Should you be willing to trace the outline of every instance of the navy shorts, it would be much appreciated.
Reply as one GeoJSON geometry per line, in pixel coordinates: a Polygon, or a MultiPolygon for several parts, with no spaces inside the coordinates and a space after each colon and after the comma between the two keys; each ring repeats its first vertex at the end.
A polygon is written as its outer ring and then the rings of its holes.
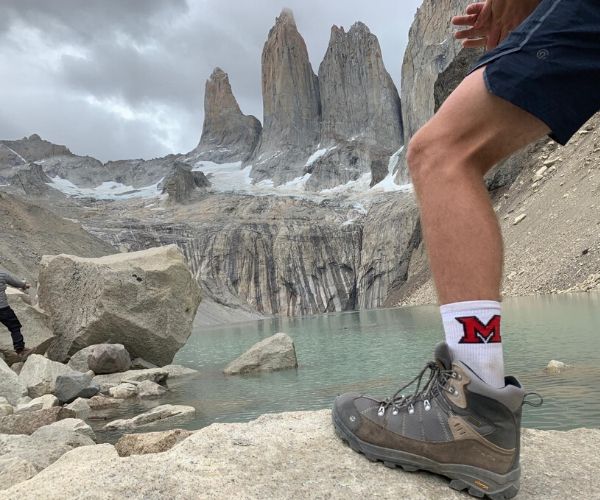
{"type": "Polygon", "coordinates": [[[542,0],[537,9],[497,47],[483,56],[472,70],[485,66],[484,78],[489,91],[493,94],[510,102],[535,116],[551,128],[550,136],[560,144],[566,144],[576,131],[600,109],[600,0],[542,0]]]}

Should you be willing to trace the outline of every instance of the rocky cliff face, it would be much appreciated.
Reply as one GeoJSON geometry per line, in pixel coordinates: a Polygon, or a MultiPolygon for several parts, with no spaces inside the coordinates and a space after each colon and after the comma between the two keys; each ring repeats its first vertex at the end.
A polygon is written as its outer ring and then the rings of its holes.
{"type": "Polygon", "coordinates": [[[251,156],[258,143],[262,128],[258,119],[253,116],[247,116],[242,113],[233,93],[228,76],[222,69],[216,68],[206,83],[204,106],[205,116],[201,140],[194,153],[198,153],[198,158],[219,163],[245,161],[251,156]]]}
{"type": "Polygon", "coordinates": [[[104,218],[87,222],[93,232],[112,242],[115,246],[135,250],[152,246],[176,243],[183,251],[192,269],[209,297],[216,302],[235,308],[249,307],[261,313],[293,316],[376,307],[382,305],[392,284],[400,284],[405,280],[409,254],[419,240],[414,205],[410,196],[401,197],[394,195],[365,218],[360,212],[325,203],[321,204],[296,199],[229,195],[211,195],[188,207],[177,207],[153,221],[128,219],[104,218]]]}
{"type": "Polygon", "coordinates": [[[396,88],[384,65],[378,40],[363,23],[358,22],[346,33],[343,28],[333,26],[328,48],[319,70],[322,112],[321,137],[321,145],[357,139],[393,152],[397,150],[403,143],[400,99],[396,88]]]}
{"type": "Polygon", "coordinates": [[[264,114],[264,128],[259,146],[249,162],[253,165],[252,176],[256,181],[271,178],[277,185],[303,175],[303,170],[306,159],[314,152],[319,141],[320,131],[320,103],[318,78],[313,72],[304,40],[298,31],[292,12],[285,9],[277,19],[275,25],[271,30],[262,55],[262,86],[264,114]]]}

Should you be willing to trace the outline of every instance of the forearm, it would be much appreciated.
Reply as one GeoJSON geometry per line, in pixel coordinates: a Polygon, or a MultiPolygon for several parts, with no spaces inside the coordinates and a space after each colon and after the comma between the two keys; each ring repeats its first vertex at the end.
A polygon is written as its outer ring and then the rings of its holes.
{"type": "Polygon", "coordinates": [[[13,287],[22,289],[26,287],[26,282],[19,279],[7,273],[6,276],[6,283],[11,286],[13,287]]]}

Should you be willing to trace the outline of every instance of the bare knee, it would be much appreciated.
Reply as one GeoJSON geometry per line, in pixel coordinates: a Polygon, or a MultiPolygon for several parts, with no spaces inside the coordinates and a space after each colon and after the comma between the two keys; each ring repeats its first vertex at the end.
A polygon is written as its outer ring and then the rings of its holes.
{"type": "Polygon", "coordinates": [[[439,130],[439,124],[431,123],[421,128],[413,137],[408,145],[407,156],[407,163],[413,184],[418,188],[431,182],[450,183],[472,173],[483,176],[493,165],[485,153],[486,146],[484,140],[480,141],[474,136],[464,138],[451,133],[452,128],[446,128],[447,134],[439,130]]]}
{"type": "Polygon", "coordinates": [[[435,141],[426,126],[416,133],[412,138],[409,143],[407,151],[407,163],[412,180],[415,185],[419,185],[437,169],[444,168],[444,163],[440,163],[437,158],[440,143],[436,146],[435,141]]]}

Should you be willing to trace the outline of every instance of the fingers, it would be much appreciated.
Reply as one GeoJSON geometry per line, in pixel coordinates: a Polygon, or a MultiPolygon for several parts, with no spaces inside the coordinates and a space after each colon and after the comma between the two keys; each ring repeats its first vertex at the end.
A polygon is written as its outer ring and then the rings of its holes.
{"type": "Polygon", "coordinates": [[[482,30],[474,28],[470,28],[470,29],[461,30],[456,32],[455,34],[455,38],[461,40],[459,39],[464,39],[479,38],[485,35],[485,34],[482,30]]]}
{"type": "Polygon", "coordinates": [[[466,11],[467,14],[473,14],[478,15],[483,9],[485,5],[485,2],[476,2],[478,3],[474,3],[467,6],[466,11]]]}
{"type": "Polygon", "coordinates": [[[501,30],[497,28],[491,30],[490,31],[487,37],[486,50],[491,50],[498,46],[501,40],[501,30]]]}
{"type": "Polygon", "coordinates": [[[461,43],[463,47],[468,49],[484,47],[487,45],[487,38],[483,37],[484,38],[476,38],[465,40],[461,43]]]}
{"type": "Polygon", "coordinates": [[[477,22],[478,14],[477,14],[472,15],[454,16],[452,19],[452,24],[456,26],[472,26],[477,22]]]}

